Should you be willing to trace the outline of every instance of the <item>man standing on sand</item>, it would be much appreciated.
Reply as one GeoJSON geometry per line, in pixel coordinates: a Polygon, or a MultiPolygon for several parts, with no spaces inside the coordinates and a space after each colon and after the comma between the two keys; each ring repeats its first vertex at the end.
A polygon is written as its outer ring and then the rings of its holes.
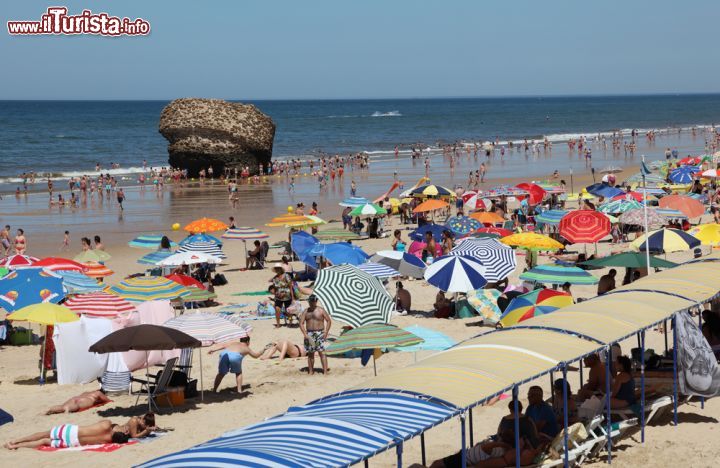
{"type": "Polygon", "coordinates": [[[304,337],[304,344],[308,359],[308,371],[309,375],[314,375],[314,356],[317,351],[321,361],[324,375],[327,375],[328,371],[327,358],[325,354],[325,344],[332,324],[332,320],[326,310],[318,306],[317,301],[317,295],[311,294],[308,298],[309,307],[300,317],[299,325],[304,337]]]}
{"type": "Polygon", "coordinates": [[[218,370],[214,383],[213,392],[217,392],[219,386],[224,377],[228,372],[232,371],[236,376],[237,391],[241,394],[243,378],[242,369],[242,362],[245,356],[249,355],[256,359],[260,357],[261,353],[253,351],[249,346],[250,338],[246,337],[236,341],[213,345],[209,350],[209,354],[222,350],[220,354],[218,370]]]}
{"type": "Polygon", "coordinates": [[[0,245],[4,251],[5,256],[10,256],[11,244],[10,225],[6,225],[2,231],[0,231],[0,245]]]}

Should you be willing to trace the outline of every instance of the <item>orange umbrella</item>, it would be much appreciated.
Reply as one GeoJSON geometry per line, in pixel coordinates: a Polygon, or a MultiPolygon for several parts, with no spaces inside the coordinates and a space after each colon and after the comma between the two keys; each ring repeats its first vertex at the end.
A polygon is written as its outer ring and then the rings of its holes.
{"type": "Polygon", "coordinates": [[[227,230],[228,226],[223,222],[216,219],[208,218],[201,218],[190,223],[184,227],[184,230],[193,234],[204,233],[219,231],[223,231],[227,230]]]}
{"type": "Polygon", "coordinates": [[[104,265],[96,262],[88,262],[84,264],[87,270],[83,272],[86,275],[93,278],[101,278],[109,276],[114,274],[114,272],[104,265]]]}
{"type": "Polygon", "coordinates": [[[431,211],[444,208],[448,206],[448,203],[444,201],[436,199],[429,199],[422,203],[417,206],[413,211],[414,213],[418,213],[431,211]]]}
{"type": "Polygon", "coordinates": [[[705,214],[705,209],[702,203],[699,201],[690,197],[679,195],[669,195],[661,198],[659,202],[660,208],[673,209],[680,211],[690,218],[695,218],[705,214]]]}
{"type": "Polygon", "coordinates": [[[492,224],[501,223],[505,221],[501,216],[494,212],[474,212],[469,215],[469,217],[475,219],[480,222],[484,224],[492,224]]]}

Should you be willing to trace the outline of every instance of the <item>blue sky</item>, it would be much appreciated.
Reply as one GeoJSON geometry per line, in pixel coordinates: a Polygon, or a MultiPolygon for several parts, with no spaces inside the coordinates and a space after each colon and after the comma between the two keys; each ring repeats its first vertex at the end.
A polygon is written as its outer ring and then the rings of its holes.
{"type": "Polygon", "coordinates": [[[381,0],[345,1],[336,0],[142,1],[94,1],[41,2],[25,0],[3,3],[0,57],[3,68],[0,99],[169,99],[186,96],[216,97],[230,99],[360,98],[718,92],[720,88],[716,22],[720,15],[720,2],[712,0],[671,1],[613,0],[589,2],[573,0],[485,0],[469,1],[381,0]],[[64,5],[77,15],[84,7],[118,16],[142,17],[151,23],[152,33],[146,37],[40,36],[9,36],[4,23],[9,20],[35,20],[51,5],[64,5]]]}

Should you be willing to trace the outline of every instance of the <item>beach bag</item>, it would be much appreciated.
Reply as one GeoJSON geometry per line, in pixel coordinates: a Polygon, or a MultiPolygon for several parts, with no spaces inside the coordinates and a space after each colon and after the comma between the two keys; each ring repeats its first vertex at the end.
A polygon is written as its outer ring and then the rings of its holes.
{"type": "Polygon", "coordinates": [[[301,302],[297,301],[293,301],[291,305],[286,309],[287,314],[291,315],[300,316],[303,312],[304,310],[301,302]]]}
{"type": "Polygon", "coordinates": [[[256,311],[258,316],[266,316],[275,315],[275,310],[274,306],[266,301],[264,302],[259,302],[256,311]]]}
{"type": "Polygon", "coordinates": [[[212,284],[215,286],[220,286],[228,284],[228,282],[224,274],[217,274],[212,280],[212,284]]]}

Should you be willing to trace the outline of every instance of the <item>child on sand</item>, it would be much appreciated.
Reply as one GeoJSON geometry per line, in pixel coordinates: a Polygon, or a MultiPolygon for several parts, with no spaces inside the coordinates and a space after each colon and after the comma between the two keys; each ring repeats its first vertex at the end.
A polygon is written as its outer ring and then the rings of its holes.
{"type": "Polygon", "coordinates": [[[70,234],[68,230],[64,231],[64,236],[62,245],[60,250],[63,251],[69,251],[70,249],[70,234]]]}

